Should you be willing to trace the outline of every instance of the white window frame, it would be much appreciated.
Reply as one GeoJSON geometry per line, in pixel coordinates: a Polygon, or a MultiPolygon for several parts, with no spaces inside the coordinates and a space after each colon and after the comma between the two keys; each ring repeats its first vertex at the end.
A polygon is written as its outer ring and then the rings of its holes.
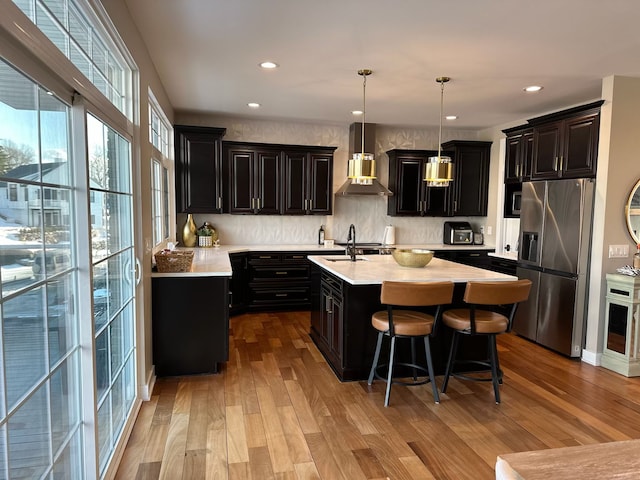
{"type": "Polygon", "coordinates": [[[175,238],[175,209],[174,204],[171,200],[174,196],[174,183],[175,167],[173,151],[173,128],[150,88],[148,92],[149,110],[149,140],[152,152],[151,165],[151,176],[152,234],[154,250],[165,247],[170,238],[175,238]],[[154,116],[158,121],[161,130],[157,133],[154,128],[154,116]],[[161,232],[161,238],[157,238],[156,232],[161,232]],[[155,211],[159,204],[160,212],[155,211]],[[160,227],[156,224],[161,221],[160,227]],[[160,196],[160,201],[155,197],[160,196]]]}

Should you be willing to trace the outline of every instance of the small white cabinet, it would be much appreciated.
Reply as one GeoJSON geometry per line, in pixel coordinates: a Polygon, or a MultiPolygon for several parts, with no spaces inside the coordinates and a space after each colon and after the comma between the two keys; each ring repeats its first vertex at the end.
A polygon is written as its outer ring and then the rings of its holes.
{"type": "Polygon", "coordinates": [[[628,377],[640,376],[640,333],[639,329],[640,313],[640,277],[636,277],[618,274],[607,274],[606,314],[605,335],[605,341],[602,358],[602,366],[628,377]]]}

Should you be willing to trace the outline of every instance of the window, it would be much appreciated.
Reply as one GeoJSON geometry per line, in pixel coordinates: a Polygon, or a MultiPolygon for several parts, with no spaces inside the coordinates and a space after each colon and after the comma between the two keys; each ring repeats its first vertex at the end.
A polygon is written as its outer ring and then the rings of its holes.
{"type": "Polygon", "coordinates": [[[78,0],[14,0],[14,2],[40,29],[56,46],[87,78],[119,110],[129,118],[132,117],[131,79],[132,73],[126,62],[115,46],[94,26],[100,23],[91,19],[91,13],[86,7],[86,2],[78,0]]]}
{"type": "Polygon", "coordinates": [[[153,244],[157,246],[168,240],[171,234],[170,229],[170,201],[169,178],[173,171],[173,162],[170,156],[172,129],[153,94],[150,90],[149,93],[150,140],[153,146],[151,194],[152,200],[153,244]]]}
{"type": "Polygon", "coordinates": [[[9,200],[13,202],[16,202],[18,199],[17,189],[17,185],[15,184],[9,184],[9,200]]]}
{"type": "MultiPolygon", "coordinates": [[[[44,203],[39,201],[0,204],[0,214],[4,220],[0,228],[0,309],[1,315],[0,342],[3,355],[0,364],[0,478],[78,478],[82,473],[81,445],[83,441],[80,381],[81,353],[78,332],[79,323],[77,298],[78,270],[75,256],[74,227],[71,223],[60,224],[58,211],[49,211],[44,203]]],[[[0,122],[3,126],[3,138],[0,142],[0,188],[6,189],[10,178],[10,198],[17,199],[17,185],[25,192],[31,189],[39,192],[46,180],[48,191],[69,193],[71,189],[70,107],[0,60],[0,122]],[[53,162],[48,153],[54,145],[59,159],[53,162]]],[[[74,210],[73,196],[67,195],[67,201],[57,207],[68,212],[74,210]]]]}

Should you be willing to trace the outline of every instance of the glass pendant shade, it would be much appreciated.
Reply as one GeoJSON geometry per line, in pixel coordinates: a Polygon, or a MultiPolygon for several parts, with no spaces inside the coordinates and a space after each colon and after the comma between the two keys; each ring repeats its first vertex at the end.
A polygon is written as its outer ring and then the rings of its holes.
{"type": "Polygon", "coordinates": [[[427,187],[448,187],[450,182],[453,180],[453,170],[454,166],[450,157],[444,156],[435,156],[433,157],[429,157],[425,167],[424,181],[427,182],[427,187]]]}
{"type": "Polygon", "coordinates": [[[365,153],[354,153],[353,158],[348,161],[348,176],[352,181],[352,183],[364,185],[371,185],[376,177],[376,166],[373,154],[365,153]]]}

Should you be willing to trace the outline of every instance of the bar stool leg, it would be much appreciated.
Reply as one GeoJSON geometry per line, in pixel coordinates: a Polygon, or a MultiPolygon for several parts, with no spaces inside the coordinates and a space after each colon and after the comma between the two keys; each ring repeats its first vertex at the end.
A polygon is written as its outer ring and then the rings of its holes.
{"type": "Polygon", "coordinates": [[[388,407],[389,403],[390,393],[392,383],[393,373],[393,368],[395,352],[395,343],[396,339],[395,336],[391,336],[391,342],[389,358],[388,374],[387,383],[384,406],[388,407]]]}
{"type": "Polygon", "coordinates": [[[381,349],[384,333],[379,331],[378,336],[377,345],[373,361],[372,366],[368,380],[368,385],[372,385],[374,380],[375,372],[377,368],[381,349]]]}
{"type": "MultiPolygon", "coordinates": [[[[417,365],[416,356],[415,337],[411,337],[411,352],[412,362],[413,366],[417,365]]],[[[417,369],[414,367],[412,368],[413,374],[413,380],[417,382],[417,369]]]]}
{"type": "Polygon", "coordinates": [[[443,384],[441,390],[444,394],[448,385],[448,381],[453,369],[453,364],[455,360],[455,356],[457,355],[458,339],[458,332],[454,331],[448,361],[444,379],[443,384]]]}
{"type": "Polygon", "coordinates": [[[497,357],[496,335],[488,335],[489,349],[491,367],[492,381],[494,389],[495,398],[496,404],[500,404],[499,379],[497,361],[498,355],[497,357]]]}
{"type": "Polygon", "coordinates": [[[430,346],[430,341],[428,336],[425,336],[424,339],[426,356],[428,372],[433,393],[435,403],[438,404],[440,403],[440,400],[436,383],[435,378],[432,360],[430,346]]]}

